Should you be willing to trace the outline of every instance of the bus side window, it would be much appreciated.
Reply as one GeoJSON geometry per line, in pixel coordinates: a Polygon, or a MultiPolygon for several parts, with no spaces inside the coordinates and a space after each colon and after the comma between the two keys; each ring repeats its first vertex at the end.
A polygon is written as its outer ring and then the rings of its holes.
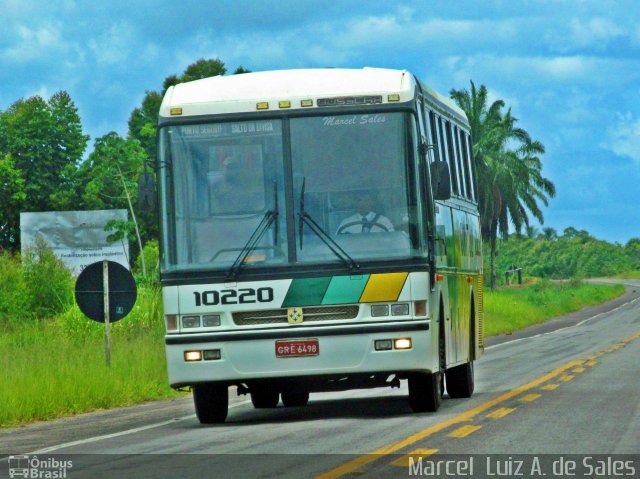
{"type": "Polygon", "coordinates": [[[460,172],[460,189],[462,194],[465,198],[469,198],[469,172],[466,167],[466,163],[464,160],[464,156],[462,156],[462,150],[460,146],[460,130],[457,126],[453,126],[453,135],[454,145],[456,152],[456,163],[458,164],[458,168],[460,172]]]}
{"type": "Polygon", "coordinates": [[[460,191],[458,181],[458,175],[454,152],[453,151],[451,133],[451,126],[449,122],[440,118],[440,127],[443,143],[443,149],[447,158],[447,161],[449,165],[451,176],[452,192],[458,196],[460,191]]]}
{"type": "Polygon", "coordinates": [[[473,168],[472,157],[472,147],[469,134],[461,130],[461,139],[463,155],[463,160],[466,165],[466,170],[469,175],[468,184],[469,182],[469,196],[471,200],[477,201],[476,187],[473,168]]]}

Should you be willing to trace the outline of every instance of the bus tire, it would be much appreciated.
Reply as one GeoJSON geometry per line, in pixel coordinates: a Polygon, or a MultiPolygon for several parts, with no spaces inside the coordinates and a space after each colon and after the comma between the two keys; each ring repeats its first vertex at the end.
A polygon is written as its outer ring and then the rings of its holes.
{"type": "Polygon", "coordinates": [[[409,399],[411,409],[415,412],[436,412],[440,405],[442,400],[442,386],[441,373],[413,373],[408,377],[409,399]]]}
{"type": "Polygon", "coordinates": [[[307,405],[309,398],[309,391],[303,388],[293,386],[295,387],[288,387],[283,389],[281,393],[281,397],[284,407],[302,407],[307,405]]]}
{"type": "Polygon", "coordinates": [[[254,386],[251,390],[250,394],[253,405],[256,409],[269,408],[273,408],[277,407],[280,397],[279,390],[272,386],[267,385],[263,386],[254,386]]]}
{"type": "Polygon", "coordinates": [[[228,387],[224,385],[207,383],[209,384],[204,384],[194,385],[192,389],[195,409],[197,418],[201,424],[208,424],[223,423],[226,419],[228,412],[228,387]]]}
{"type": "Polygon", "coordinates": [[[469,362],[459,366],[457,366],[446,371],[446,377],[447,391],[450,398],[467,398],[471,397],[474,391],[474,372],[473,361],[469,361],[469,362]]]}

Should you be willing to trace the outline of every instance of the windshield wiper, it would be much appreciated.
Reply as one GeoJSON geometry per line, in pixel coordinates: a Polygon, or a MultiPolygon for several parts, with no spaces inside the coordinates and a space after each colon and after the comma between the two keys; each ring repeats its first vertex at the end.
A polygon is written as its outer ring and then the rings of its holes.
{"type": "Polygon", "coordinates": [[[304,209],[304,199],[306,178],[303,178],[300,201],[300,209],[299,216],[300,220],[299,227],[300,249],[302,250],[303,246],[303,232],[304,224],[307,224],[310,230],[342,261],[351,269],[349,270],[359,269],[359,264],[328,234],[326,232],[304,209]]]}
{"type": "Polygon", "coordinates": [[[227,279],[235,279],[237,275],[244,265],[247,258],[256,248],[260,240],[275,221],[277,225],[278,214],[277,210],[268,210],[247,241],[229,270],[227,274],[227,279]]]}
{"type": "Polygon", "coordinates": [[[244,265],[247,258],[256,248],[258,243],[267,230],[274,224],[274,245],[277,246],[279,233],[278,224],[277,220],[279,215],[277,187],[276,181],[274,181],[274,209],[266,211],[261,221],[257,226],[243,247],[227,274],[227,279],[231,278],[235,279],[240,270],[244,265]]]}

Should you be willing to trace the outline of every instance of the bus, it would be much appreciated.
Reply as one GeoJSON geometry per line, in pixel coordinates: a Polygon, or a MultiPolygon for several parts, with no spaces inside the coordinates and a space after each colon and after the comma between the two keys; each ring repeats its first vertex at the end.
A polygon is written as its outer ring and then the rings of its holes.
{"type": "Polygon", "coordinates": [[[408,381],[408,404],[415,413],[437,411],[446,388],[449,398],[470,397],[474,389],[473,363],[483,353],[483,292],[481,242],[469,123],[463,111],[406,71],[367,68],[359,69],[307,69],[259,72],[207,78],[169,87],[164,97],[159,114],[157,174],[161,245],[161,279],[166,327],[166,356],[170,386],[192,389],[197,419],[204,424],[226,421],[230,386],[250,397],[255,408],[300,407],[307,405],[310,393],[380,387],[398,387],[408,381]]]}

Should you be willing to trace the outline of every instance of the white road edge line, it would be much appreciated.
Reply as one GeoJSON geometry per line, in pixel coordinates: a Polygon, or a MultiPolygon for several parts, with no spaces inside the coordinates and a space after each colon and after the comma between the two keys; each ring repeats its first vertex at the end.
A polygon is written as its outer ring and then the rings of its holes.
{"type": "MultiPolygon", "coordinates": [[[[91,437],[86,439],[69,442],[52,446],[27,453],[25,454],[29,455],[42,454],[73,446],[91,443],[122,436],[132,434],[154,428],[160,427],[180,421],[196,418],[195,414],[187,416],[173,419],[140,427],[105,435],[91,437]]],[[[250,399],[249,399],[230,405],[229,409],[241,406],[250,403],[250,399]]],[[[0,458],[0,462],[8,461],[9,457],[0,458]]]]}
{"type": "Polygon", "coordinates": [[[563,330],[575,327],[580,326],[588,322],[601,316],[609,314],[614,312],[624,307],[632,304],[636,302],[640,301],[640,298],[636,298],[624,303],[617,307],[609,311],[597,314],[591,317],[585,319],[573,325],[563,327],[555,330],[537,334],[535,335],[522,338],[519,338],[507,341],[487,347],[485,351],[505,345],[511,344],[517,342],[536,338],[550,334],[556,333],[563,330]]]}

